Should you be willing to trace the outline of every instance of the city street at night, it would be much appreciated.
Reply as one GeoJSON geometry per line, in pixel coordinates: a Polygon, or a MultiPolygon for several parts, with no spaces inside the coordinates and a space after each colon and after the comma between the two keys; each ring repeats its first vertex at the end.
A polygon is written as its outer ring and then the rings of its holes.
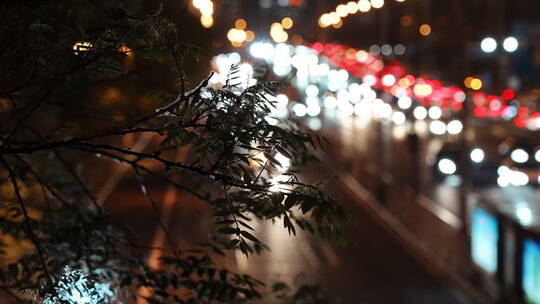
{"type": "Polygon", "coordinates": [[[325,304],[329,303],[480,304],[540,304],[540,14],[540,2],[529,0],[252,0],[38,1],[20,0],[0,3],[0,303],[81,304],[242,303],[325,304]]]}

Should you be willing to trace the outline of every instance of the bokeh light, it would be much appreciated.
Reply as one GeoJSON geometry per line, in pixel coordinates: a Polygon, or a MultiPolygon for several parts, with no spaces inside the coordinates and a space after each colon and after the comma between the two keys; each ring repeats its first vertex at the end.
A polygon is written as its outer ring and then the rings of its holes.
{"type": "Polygon", "coordinates": [[[426,24],[421,24],[419,28],[419,32],[422,36],[426,36],[430,35],[432,30],[430,25],[426,24]]]}

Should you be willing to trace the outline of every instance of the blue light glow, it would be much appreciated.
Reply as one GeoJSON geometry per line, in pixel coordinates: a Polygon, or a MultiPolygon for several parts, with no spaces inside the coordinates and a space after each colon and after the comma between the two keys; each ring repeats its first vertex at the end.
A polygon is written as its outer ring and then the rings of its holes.
{"type": "Polygon", "coordinates": [[[491,214],[479,208],[476,208],[473,213],[472,218],[471,244],[472,256],[473,261],[484,270],[489,273],[493,274],[497,271],[498,247],[499,235],[497,219],[491,214]]]}
{"type": "Polygon", "coordinates": [[[525,296],[526,303],[531,304],[540,304],[540,244],[530,239],[526,239],[524,243],[523,252],[523,288],[525,296]]]}
{"type": "Polygon", "coordinates": [[[43,300],[43,304],[54,304],[59,302],[73,304],[105,304],[112,303],[114,294],[108,283],[100,283],[90,279],[87,275],[78,270],[74,270],[66,266],[62,277],[55,287],[56,295],[51,295],[43,300]]]}

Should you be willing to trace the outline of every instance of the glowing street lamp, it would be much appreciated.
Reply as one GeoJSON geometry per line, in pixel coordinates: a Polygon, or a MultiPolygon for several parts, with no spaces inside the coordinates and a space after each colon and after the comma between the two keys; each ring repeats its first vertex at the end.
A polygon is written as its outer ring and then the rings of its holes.
{"type": "Polygon", "coordinates": [[[381,8],[384,6],[384,0],[371,0],[371,6],[376,9],[381,8]]]}
{"type": "Polygon", "coordinates": [[[357,4],[358,5],[358,9],[359,11],[364,13],[369,11],[371,8],[371,4],[369,0],[359,0],[357,4]]]}

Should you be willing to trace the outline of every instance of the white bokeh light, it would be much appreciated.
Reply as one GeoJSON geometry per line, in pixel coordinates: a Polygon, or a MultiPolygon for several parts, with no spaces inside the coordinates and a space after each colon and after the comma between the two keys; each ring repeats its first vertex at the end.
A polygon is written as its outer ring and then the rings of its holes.
{"type": "Polygon", "coordinates": [[[511,159],[516,162],[519,163],[524,163],[528,161],[529,160],[529,156],[527,152],[524,150],[520,148],[513,150],[510,155],[511,159]]]}
{"type": "Polygon", "coordinates": [[[409,109],[410,108],[412,104],[412,99],[407,96],[403,96],[399,98],[397,102],[399,108],[403,110],[409,109]]]}
{"type": "Polygon", "coordinates": [[[338,71],[337,76],[339,81],[343,82],[347,81],[349,77],[349,73],[346,70],[342,69],[338,71]]]}
{"type": "Polygon", "coordinates": [[[428,114],[431,119],[437,119],[441,118],[442,114],[442,111],[440,107],[436,106],[429,107],[428,114]]]}
{"type": "Polygon", "coordinates": [[[427,111],[425,107],[421,106],[417,107],[416,107],[413,112],[414,117],[418,120],[424,120],[427,116],[427,111]]]}
{"type": "Polygon", "coordinates": [[[307,96],[311,97],[316,96],[319,94],[319,90],[318,87],[312,84],[310,85],[308,85],[305,90],[307,96]]]}
{"type": "Polygon", "coordinates": [[[518,49],[519,45],[519,44],[518,40],[514,37],[510,36],[510,37],[505,38],[503,42],[503,47],[505,51],[510,52],[514,52],[518,49]]]}
{"type": "Polygon", "coordinates": [[[304,104],[298,103],[296,103],[293,107],[292,109],[295,115],[299,117],[304,117],[307,113],[307,108],[304,104]]]}
{"type": "Polygon", "coordinates": [[[490,37],[485,37],[481,42],[480,46],[483,52],[487,53],[491,53],[495,51],[497,47],[497,42],[494,38],[490,37]]]}
{"type": "Polygon", "coordinates": [[[446,158],[442,158],[438,163],[438,169],[444,174],[450,175],[455,173],[457,171],[457,167],[455,163],[451,160],[446,158]]]}
{"type": "Polygon", "coordinates": [[[289,100],[287,96],[284,94],[278,94],[276,97],[276,102],[275,104],[276,108],[285,108],[288,104],[289,100]]]}
{"type": "Polygon", "coordinates": [[[337,105],[337,99],[333,96],[326,96],[324,99],[324,104],[325,108],[330,109],[335,109],[337,105]]]}
{"type": "Polygon", "coordinates": [[[522,172],[515,170],[510,170],[508,176],[509,183],[515,186],[523,186],[528,184],[529,183],[529,179],[528,175],[522,172]]]}
{"type": "Polygon", "coordinates": [[[250,45],[249,51],[252,56],[256,58],[269,59],[273,57],[275,51],[274,46],[270,43],[256,42],[250,45]]]}
{"type": "Polygon", "coordinates": [[[382,77],[382,84],[385,86],[389,87],[395,84],[396,80],[394,76],[390,74],[387,74],[382,77]]]}
{"type": "Polygon", "coordinates": [[[307,107],[307,114],[312,117],[316,116],[320,114],[321,110],[320,106],[317,104],[309,104],[307,107]]]}
{"type": "Polygon", "coordinates": [[[377,77],[371,74],[366,74],[362,79],[362,81],[370,86],[374,86],[377,81],[377,77]]]}
{"type": "Polygon", "coordinates": [[[462,131],[463,127],[461,121],[457,120],[451,120],[447,125],[447,130],[449,134],[454,134],[452,135],[458,134],[462,131]]]}
{"type": "Polygon", "coordinates": [[[392,115],[392,119],[393,123],[397,125],[401,125],[401,124],[405,123],[406,119],[406,117],[404,113],[397,111],[399,112],[394,112],[392,115]]]}
{"type": "Polygon", "coordinates": [[[343,115],[344,116],[349,116],[353,115],[354,111],[354,107],[353,105],[349,103],[345,103],[339,107],[339,113],[343,115]]]}
{"type": "Polygon", "coordinates": [[[523,202],[521,202],[517,204],[515,212],[516,216],[521,224],[524,226],[529,226],[532,224],[533,220],[533,214],[527,203],[523,202]]]}
{"type": "Polygon", "coordinates": [[[446,126],[444,122],[437,120],[430,122],[430,130],[433,134],[440,135],[444,134],[446,131],[446,126]]]}
{"type": "Polygon", "coordinates": [[[478,163],[482,162],[484,160],[485,154],[483,150],[479,148],[476,148],[472,150],[470,154],[470,158],[473,162],[478,163]]]}

